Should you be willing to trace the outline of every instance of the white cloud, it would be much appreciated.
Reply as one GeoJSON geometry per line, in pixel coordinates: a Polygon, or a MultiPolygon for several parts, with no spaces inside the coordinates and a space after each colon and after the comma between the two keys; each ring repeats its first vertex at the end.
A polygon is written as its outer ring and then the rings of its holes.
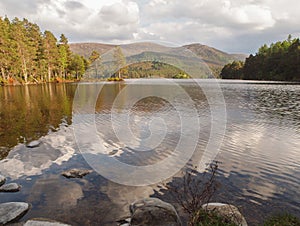
{"type": "Polygon", "coordinates": [[[255,52],[257,48],[263,44],[285,38],[288,34],[299,35],[300,31],[300,15],[297,11],[300,7],[300,2],[296,0],[291,0],[287,2],[283,0],[187,0],[85,0],[38,0],[34,1],[28,0],[19,1],[15,0],[0,0],[0,15],[7,15],[11,19],[16,16],[20,18],[26,18],[36,23],[44,30],[51,30],[57,35],[64,32],[71,42],[86,41],[113,42],[126,42],[144,39],[162,40],[185,44],[189,42],[198,42],[216,47],[226,51],[243,52],[255,52]]]}
{"type": "Polygon", "coordinates": [[[251,3],[235,4],[234,1],[224,0],[207,1],[205,0],[185,0],[184,2],[179,0],[152,0],[146,5],[144,9],[148,15],[149,18],[156,18],[163,19],[169,18],[174,20],[180,18],[201,21],[203,24],[228,26],[231,27],[243,25],[248,25],[253,26],[259,29],[263,29],[274,25],[275,21],[272,15],[270,8],[263,5],[256,5],[251,3]]]}
{"type": "Polygon", "coordinates": [[[177,0],[150,0],[140,6],[144,17],[141,17],[141,22],[144,26],[140,36],[151,33],[153,37],[157,36],[161,39],[168,39],[177,42],[183,43],[192,41],[212,45],[227,51],[242,52],[249,52],[254,53],[258,47],[265,43],[269,43],[281,39],[286,38],[289,33],[296,35],[299,34],[300,16],[297,11],[300,7],[300,2],[295,0],[287,2],[282,0],[277,1],[273,0],[187,0],[183,1],[177,0]]]}
{"type": "Polygon", "coordinates": [[[112,23],[118,25],[125,25],[129,23],[134,23],[138,22],[138,8],[136,4],[132,3],[128,3],[128,5],[127,5],[120,3],[115,3],[115,4],[102,7],[102,8],[99,13],[99,14],[103,21],[107,22],[108,23],[112,23]]]}
{"type": "Polygon", "coordinates": [[[50,1],[44,0],[32,1],[28,1],[27,4],[21,4],[20,7],[15,7],[11,6],[16,2],[9,2],[8,0],[4,0],[4,2],[0,2],[0,14],[7,15],[11,18],[16,16],[20,18],[24,17],[36,23],[44,30],[49,30],[54,32],[57,36],[63,33],[72,41],[120,41],[133,39],[133,34],[137,32],[139,21],[139,8],[135,2],[128,1],[124,2],[118,1],[100,1],[102,2],[88,0],[80,1],[54,0],[50,1]]]}

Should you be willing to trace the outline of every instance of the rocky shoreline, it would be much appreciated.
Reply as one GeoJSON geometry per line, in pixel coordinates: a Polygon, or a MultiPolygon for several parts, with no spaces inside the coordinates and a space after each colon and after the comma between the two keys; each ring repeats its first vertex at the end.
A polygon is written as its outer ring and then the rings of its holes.
{"type": "MultiPolygon", "coordinates": [[[[120,226],[140,226],[144,225],[151,226],[182,226],[181,220],[174,206],[157,198],[148,198],[140,200],[130,204],[129,208],[131,216],[127,218],[120,221],[120,226]]],[[[240,226],[246,226],[248,225],[244,217],[240,212],[237,207],[228,204],[218,203],[209,203],[202,206],[203,210],[208,212],[212,212],[222,218],[224,218],[233,223],[240,226]]]]}
{"type": "MultiPolygon", "coordinates": [[[[161,225],[162,226],[181,226],[182,224],[181,220],[174,206],[157,198],[146,198],[133,202],[128,208],[130,215],[124,219],[120,220],[116,220],[116,223],[121,226],[140,226],[144,225],[155,226],[161,225]]],[[[9,202],[0,204],[0,225],[4,225],[15,222],[15,225],[34,226],[44,225],[47,226],[69,226],[71,225],[48,219],[39,218],[27,220],[26,222],[17,222],[31,209],[31,204],[23,202],[9,202]]],[[[247,222],[236,206],[219,203],[209,203],[202,206],[202,208],[209,212],[213,212],[219,216],[228,219],[237,225],[243,226],[247,226],[247,222]]],[[[6,184],[7,180],[4,176],[0,175],[0,192],[20,192],[21,186],[15,183],[10,183],[6,184]]],[[[62,172],[61,175],[67,178],[81,178],[93,171],[85,169],[72,169],[67,171],[62,172]]]]}

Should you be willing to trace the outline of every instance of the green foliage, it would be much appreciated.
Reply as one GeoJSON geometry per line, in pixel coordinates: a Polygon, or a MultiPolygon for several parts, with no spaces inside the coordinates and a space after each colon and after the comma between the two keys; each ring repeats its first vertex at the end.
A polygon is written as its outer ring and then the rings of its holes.
{"type": "Polygon", "coordinates": [[[227,217],[222,217],[213,212],[209,212],[203,209],[200,209],[194,217],[192,221],[193,222],[189,224],[191,225],[200,226],[236,226],[238,225],[234,223],[229,219],[225,218],[227,217]]]}
{"type": "Polygon", "coordinates": [[[100,53],[94,50],[93,50],[90,56],[89,57],[89,63],[92,65],[94,73],[95,73],[95,77],[97,78],[101,77],[98,75],[100,74],[103,67],[102,62],[101,56],[100,53]]]}
{"type": "Polygon", "coordinates": [[[132,64],[128,66],[127,70],[128,72],[127,77],[130,78],[151,78],[155,77],[174,78],[185,78],[185,75],[187,76],[186,79],[190,77],[183,71],[179,69],[174,66],[154,60],[155,61],[146,61],[132,64]]]}
{"type": "Polygon", "coordinates": [[[114,48],[114,54],[113,54],[115,62],[115,67],[119,78],[121,78],[121,76],[122,72],[126,73],[127,72],[126,70],[124,71],[125,68],[124,67],[126,64],[126,59],[123,53],[121,48],[118,46],[114,48]]]}
{"type": "Polygon", "coordinates": [[[124,79],[117,77],[111,77],[107,79],[107,81],[111,81],[116,82],[124,81],[124,79]]]}
{"type": "Polygon", "coordinates": [[[66,78],[68,71],[68,67],[71,62],[71,58],[72,54],[70,48],[68,44],[68,40],[65,36],[64,34],[61,34],[58,46],[59,56],[59,71],[60,77],[65,78],[66,78]]]}
{"type": "Polygon", "coordinates": [[[244,63],[241,61],[232,61],[234,62],[225,65],[222,70],[220,76],[224,79],[242,79],[243,77],[243,69],[244,63]]]}
{"type": "Polygon", "coordinates": [[[7,18],[2,19],[0,16],[0,66],[1,84],[37,82],[53,81],[58,78],[62,79],[67,77],[72,78],[77,78],[83,74],[89,64],[85,59],[78,59],[81,57],[71,53],[67,38],[62,34],[58,43],[55,36],[49,31],[41,32],[39,26],[30,22],[26,19],[20,20],[16,17],[11,21],[7,18]]]}
{"type": "Polygon", "coordinates": [[[286,213],[285,214],[281,214],[272,216],[264,222],[263,226],[300,226],[300,219],[290,214],[286,213]]]}
{"type": "Polygon", "coordinates": [[[94,50],[91,54],[89,58],[90,62],[92,63],[99,59],[100,57],[100,53],[94,50]]]}
{"type": "Polygon", "coordinates": [[[177,74],[172,77],[172,78],[177,79],[186,79],[190,78],[189,75],[188,75],[184,73],[181,72],[177,74]]]}
{"type": "Polygon", "coordinates": [[[85,71],[87,66],[87,62],[86,61],[82,56],[76,55],[75,54],[71,56],[71,61],[69,67],[70,72],[75,75],[77,80],[82,77],[85,71]]]}
{"type": "Polygon", "coordinates": [[[222,78],[240,79],[257,80],[269,80],[292,81],[300,81],[300,43],[299,38],[293,40],[290,35],[286,40],[280,42],[272,43],[269,47],[266,44],[259,48],[258,52],[254,55],[251,54],[245,61],[244,66],[237,65],[235,61],[231,64],[225,65],[221,73],[222,78]]]}

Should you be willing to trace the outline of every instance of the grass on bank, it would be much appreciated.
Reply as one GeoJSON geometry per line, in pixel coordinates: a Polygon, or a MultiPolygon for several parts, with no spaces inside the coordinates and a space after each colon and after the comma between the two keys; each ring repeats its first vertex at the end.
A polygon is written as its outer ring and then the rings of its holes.
{"type": "Polygon", "coordinates": [[[239,226],[231,221],[231,220],[224,217],[222,217],[215,213],[206,211],[207,210],[201,209],[195,214],[193,219],[189,222],[191,224],[189,225],[202,226],[239,226]]]}
{"type": "Polygon", "coordinates": [[[300,226],[300,219],[295,216],[292,215],[288,213],[282,213],[284,214],[280,214],[274,215],[270,217],[265,221],[263,225],[266,226],[300,226]]]}

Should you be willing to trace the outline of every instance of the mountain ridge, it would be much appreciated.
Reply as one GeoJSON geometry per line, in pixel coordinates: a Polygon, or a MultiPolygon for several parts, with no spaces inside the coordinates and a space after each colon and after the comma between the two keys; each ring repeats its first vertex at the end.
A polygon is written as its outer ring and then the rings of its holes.
{"type": "MultiPolygon", "coordinates": [[[[140,42],[128,44],[123,44],[119,45],[115,44],[109,44],[93,42],[84,42],[80,43],[69,43],[70,47],[73,52],[81,55],[86,57],[90,55],[91,54],[93,50],[98,51],[101,55],[117,46],[121,46],[123,48],[127,48],[131,46],[134,47],[140,45],[144,45],[142,46],[148,45],[152,47],[155,46],[159,46],[167,48],[179,48],[177,47],[169,47],[154,43],[148,42],[140,42]]],[[[198,50],[202,50],[202,54],[205,50],[207,50],[211,52],[217,52],[217,53],[226,55],[236,60],[241,60],[245,59],[248,55],[247,54],[239,53],[228,53],[226,52],[213,47],[209,46],[199,43],[193,43],[181,46],[178,47],[183,47],[188,49],[195,53],[196,55],[201,56],[202,56],[200,51],[198,50]]],[[[148,50],[153,50],[153,48],[152,48],[148,50]]]]}
{"type": "Polygon", "coordinates": [[[230,54],[212,47],[198,43],[194,43],[182,46],[176,47],[170,47],[162,45],[156,43],[146,42],[139,42],[135,43],[118,45],[98,43],[71,43],[70,45],[71,51],[75,53],[83,56],[87,59],[94,50],[100,53],[100,55],[106,55],[104,54],[112,55],[111,51],[117,46],[120,46],[125,56],[128,57],[138,56],[143,53],[148,52],[153,52],[165,54],[171,53],[176,55],[177,52],[182,52],[185,50],[191,51],[190,56],[194,55],[199,58],[199,60],[207,64],[215,76],[219,76],[223,66],[234,61],[244,60],[248,56],[245,54],[230,54]]]}

